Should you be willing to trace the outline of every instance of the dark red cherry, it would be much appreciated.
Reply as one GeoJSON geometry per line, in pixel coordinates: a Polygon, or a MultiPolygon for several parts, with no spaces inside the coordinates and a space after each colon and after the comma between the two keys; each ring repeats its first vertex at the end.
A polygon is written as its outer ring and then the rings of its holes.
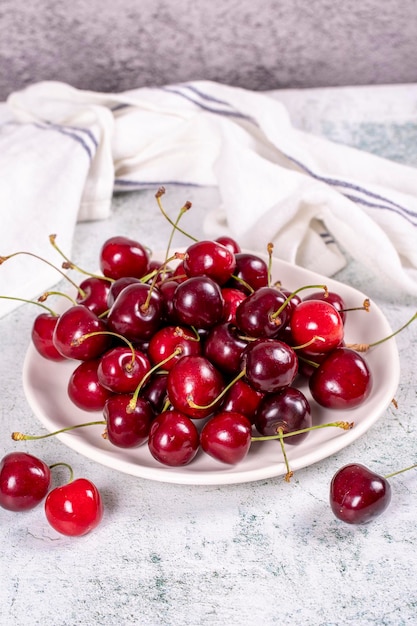
{"type": "Polygon", "coordinates": [[[268,285],[268,265],[264,260],[255,254],[246,252],[241,252],[236,254],[235,253],[236,267],[233,276],[239,280],[233,278],[228,282],[227,286],[243,290],[246,293],[250,293],[251,289],[255,291],[260,288],[268,285]],[[245,282],[249,286],[249,290],[245,285],[245,282]]]}
{"type": "Polygon", "coordinates": [[[202,449],[208,454],[217,460],[232,465],[236,464],[245,458],[249,450],[251,443],[251,432],[252,428],[251,423],[245,415],[227,411],[218,413],[209,419],[204,425],[200,435],[200,441],[202,449]]]}
{"type": "Polygon", "coordinates": [[[225,284],[231,277],[235,269],[236,265],[235,255],[230,249],[215,241],[209,240],[203,240],[192,244],[187,248],[183,262],[183,267],[188,277],[201,276],[207,276],[220,285],[225,284]]]}
{"type": "Polygon", "coordinates": [[[138,398],[135,404],[135,408],[132,411],[129,404],[132,397],[130,394],[118,394],[112,396],[106,401],[103,412],[106,422],[106,437],[113,445],[123,448],[131,448],[140,446],[147,441],[150,425],[154,417],[154,414],[149,402],[142,398],[138,398]]]}
{"type": "Polygon", "coordinates": [[[344,334],[344,327],[342,319],[333,305],[323,300],[304,300],[295,307],[290,318],[290,327],[292,336],[294,341],[297,346],[308,345],[302,349],[304,354],[309,354],[313,355],[317,353],[329,352],[338,346],[343,342],[344,334]]]}
{"type": "Polygon", "coordinates": [[[229,236],[220,236],[215,239],[215,241],[221,244],[227,248],[234,254],[240,253],[241,252],[241,248],[237,241],[233,238],[229,236]]]}
{"type": "Polygon", "coordinates": [[[232,324],[226,323],[222,323],[211,328],[204,341],[203,355],[209,359],[212,364],[224,373],[234,375],[239,369],[242,356],[248,342],[240,337],[232,324]]]}
{"type": "Polygon", "coordinates": [[[162,298],[158,289],[154,288],[147,284],[140,283],[138,284],[132,284],[124,288],[119,294],[109,312],[107,320],[109,330],[122,335],[130,341],[136,342],[150,339],[160,326],[162,322],[163,305],[162,298]]]}
{"type": "Polygon", "coordinates": [[[168,374],[163,372],[156,371],[152,375],[141,391],[140,396],[149,402],[155,414],[159,414],[163,411],[165,403],[167,399],[167,382],[168,374]]]}
{"type": "Polygon", "coordinates": [[[40,313],[35,319],[32,327],[31,336],[33,344],[39,354],[48,360],[61,361],[66,358],[56,349],[53,339],[54,331],[59,318],[58,316],[47,313],[40,313]]]}
{"type": "Polygon", "coordinates": [[[245,298],[237,308],[236,313],[236,324],[241,333],[253,337],[260,337],[269,338],[276,337],[285,326],[287,322],[289,309],[285,306],[277,316],[278,312],[286,300],[286,296],[275,288],[267,287],[261,287],[252,294],[245,298]]]}
{"type": "MultiPolygon", "coordinates": [[[[299,389],[293,387],[289,387],[273,394],[267,394],[260,402],[255,416],[254,423],[257,429],[261,435],[277,435],[281,429],[284,434],[312,427],[312,417],[310,405],[306,397],[299,389]]],[[[285,439],[286,443],[293,444],[298,444],[306,437],[308,433],[302,433],[285,439]]]]}
{"type": "Polygon", "coordinates": [[[82,281],[79,285],[79,287],[85,295],[77,294],[77,300],[78,304],[82,304],[94,312],[97,316],[101,316],[109,309],[108,300],[111,284],[109,280],[96,276],[91,276],[82,281]]]}
{"type": "Polygon", "coordinates": [[[99,380],[97,371],[100,363],[100,359],[94,359],[81,362],[73,371],[68,382],[67,389],[68,396],[74,404],[83,410],[88,411],[98,411],[102,410],[107,400],[113,393],[109,390],[102,386],[99,380]]]}
{"type": "Polygon", "coordinates": [[[108,239],[103,245],[100,251],[100,269],[105,276],[112,278],[116,280],[122,277],[133,277],[142,278],[148,271],[150,259],[149,254],[145,247],[138,242],[127,237],[121,236],[115,236],[108,239]]]}
{"type": "Polygon", "coordinates": [[[346,465],[337,471],[333,477],[330,486],[330,492],[329,496],[331,508],[335,516],[342,521],[351,524],[364,524],[370,522],[385,511],[391,501],[391,488],[387,479],[375,473],[362,464],[355,463],[346,465]]]}
{"type": "Polygon", "coordinates": [[[126,276],[128,277],[123,277],[118,279],[111,283],[108,295],[107,301],[107,305],[110,310],[115,301],[117,297],[124,288],[132,284],[137,284],[141,282],[139,278],[126,276]]]}
{"type": "Polygon", "coordinates": [[[222,321],[224,303],[220,286],[210,278],[205,276],[198,276],[190,278],[179,284],[174,293],[173,300],[173,307],[176,317],[181,324],[192,326],[196,328],[207,329],[222,321]]]}
{"type": "Polygon", "coordinates": [[[170,410],[162,413],[155,418],[151,425],[148,441],[148,446],[151,453],[154,458],[161,463],[168,466],[183,466],[188,464],[193,460],[197,453],[199,448],[199,433],[194,423],[190,418],[178,411],[174,410],[170,410]]]}
{"type": "Polygon", "coordinates": [[[223,411],[229,411],[242,414],[244,415],[253,423],[256,411],[264,395],[264,394],[256,390],[243,379],[237,379],[226,393],[221,407],[223,411]]]}
{"type": "Polygon", "coordinates": [[[206,358],[202,356],[193,356],[189,355],[182,358],[173,366],[168,375],[167,386],[168,396],[174,408],[186,415],[193,418],[202,418],[207,416],[212,413],[220,401],[217,402],[218,397],[223,389],[224,383],[222,375],[216,367],[206,358]],[[213,401],[214,405],[208,408],[198,408],[211,404],[213,401]]]}
{"type": "Polygon", "coordinates": [[[81,360],[88,360],[96,358],[102,354],[109,347],[111,340],[109,336],[103,333],[107,330],[106,323],[85,306],[81,305],[77,305],[69,308],[61,314],[54,330],[53,341],[56,348],[64,357],[81,360]],[[99,333],[84,340],[78,341],[85,335],[92,333],[99,333]]]}
{"type": "Polygon", "coordinates": [[[341,347],[336,349],[327,356],[315,370],[309,378],[309,386],[312,396],[321,406],[334,409],[351,409],[363,403],[370,394],[372,387],[372,375],[364,358],[358,353],[351,349],[345,347],[341,347]]]}
{"type": "Polygon", "coordinates": [[[32,455],[20,451],[10,453],[5,455],[0,462],[0,507],[14,512],[29,510],[35,507],[46,495],[49,489],[51,480],[50,469],[46,463],[32,455]]]}
{"type": "Polygon", "coordinates": [[[286,344],[278,340],[268,339],[259,339],[249,344],[245,351],[242,362],[245,368],[247,381],[258,391],[269,393],[273,393],[292,384],[298,371],[298,361],[294,350],[286,344]]]}

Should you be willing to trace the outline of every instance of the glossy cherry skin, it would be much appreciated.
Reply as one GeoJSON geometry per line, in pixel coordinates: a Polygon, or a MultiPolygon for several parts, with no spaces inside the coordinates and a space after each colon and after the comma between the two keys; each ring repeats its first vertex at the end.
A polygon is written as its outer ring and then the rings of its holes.
{"type": "Polygon", "coordinates": [[[161,463],[168,466],[183,466],[188,464],[193,460],[197,453],[199,448],[199,434],[195,425],[191,419],[177,410],[170,410],[162,413],[155,418],[151,425],[148,442],[148,446],[151,453],[154,458],[161,463]]]}
{"type": "Polygon", "coordinates": [[[103,412],[106,422],[106,438],[114,445],[121,448],[131,448],[140,446],[147,441],[150,425],[154,417],[154,414],[150,405],[145,399],[138,398],[134,409],[130,411],[129,404],[132,397],[130,394],[115,394],[106,401],[103,412]]]}
{"type": "Polygon", "coordinates": [[[179,326],[164,326],[155,333],[150,340],[148,350],[148,355],[153,365],[157,365],[172,355],[170,359],[163,364],[163,369],[169,371],[178,360],[184,356],[189,355],[197,355],[201,354],[201,342],[194,332],[190,328],[179,326]],[[174,353],[179,350],[178,354],[174,353]]]}
{"type": "Polygon", "coordinates": [[[365,360],[360,354],[349,348],[337,348],[324,359],[309,378],[309,388],[314,399],[323,407],[334,409],[351,409],[363,403],[370,394],[372,387],[372,376],[365,360]]]}
{"type": "Polygon", "coordinates": [[[247,341],[239,337],[235,327],[231,324],[227,323],[217,325],[210,329],[204,341],[203,355],[209,359],[212,364],[224,373],[234,375],[239,369],[242,355],[248,343],[247,341]]]}
{"type": "MultiPolygon", "coordinates": [[[[254,423],[257,429],[261,435],[277,435],[281,429],[284,434],[312,427],[312,417],[310,405],[305,395],[299,389],[292,387],[288,387],[274,394],[266,394],[260,403],[256,412],[254,423]]],[[[285,442],[289,444],[297,444],[304,440],[308,433],[304,433],[285,438],[285,442]]]]}
{"type": "Polygon", "coordinates": [[[342,521],[351,524],[366,524],[383,513],[390,504],[391,496],[391,488],[387,479],[371,471],[365,465],[353,463],[345,466],[338,470],[331,480],[329,497],[331,508],[335,516],[342,521]]]}
{"type": "Polygon", "coordinates": [[[234,254],[240,253],[241,252],[241,248],[237,241],[233,238],[225,235],[226,236],[220,236],[215,239],[215,241],[221,244],[227,248],[234,254]]]}
{"type": "Polygon", "coordinates": [[[106,276],[116,280],[123,277],[132,277],[141,278],[147,274],[150,260],[149,255],[145,247],[138,242],[127,237],[121,236],[115,236],[108,239],[103,245],[100,251],[99,262],[102,273],[106,276]]]}
{"type": "Polygon", "coordinates": [[[335,307],[342,319],[344,324],[346,318],[346,314],[344,310],[346,307],[344,299],[338,293],[331,291],[326,292],[322,291],[318,291],[310,294],[302,299],[305,300],[323,300],[331,304],[335,307]]]}
{"type": "Polygon", "coordinates": [[[96,358],[105,352],[112,341],[108,335],[104,334],[107,329],[106,323],[85,306],[81,305],[77,305],[71,307],[61,314],[54,330],[53,341],[56,348],[64,357],[79,360],[88,360],[96,358]],[[92,333],[101,333],[88,338],[77,343],[83,336],[92,333]]]}
{"type": "Polygon", "coordinates": [[[258,339],[248,345],[245,351],[242,362],[245,368],[246,374],[246,378],[253,388],[260,392],[273,393],[292,384],[298,371],[298,359],[293,349],[285,343],[278,340],[270,339],[258,339]]]}
{"type": "Polygon", "coordinates": [[[236,311],[238,307],[241,303],[247,296],[244,292],[235,288],[224,287],[222,289],[222,293],[224,304],[222,322],[230,322],[234,324],[236,323],[236,311]]]}
{"type": "Polygon", "coordinates": [[[151,368],[150,362],[147,356],[140,350],[134,350],[134,353],[128,346],[116,346],[105,353],[101,356],[97,370],[98,380],[101,385],[107,389],[115,393],[133,393],[137,387],[151,368]]]}
{"type": "Polygon", "coordinates": [[[198,419],[210,415],[218,405],[220,400],[217,402],[218,397],[223,389],[224,383],[222,374],[213,365],[208,359],[202,356],[193,356],[185,356],[176,363],[169,372],[167,382],[167,389],[169,400],[175,409],[190,417],[198,419]],[[206,408],[197,408],[200,407],[205,407],[213,402],[213,406],[206,408]],[[190,404],[190,401],[197,406],[196,408],[190,404]]]}
{"type": "Polygon", "coordinates": [[[252,337],[256,337],[271,338],[276,337],[285,326],[288,320],[288,313],[289,309],[286,306],[277,316],[276,314],[286,300],[286,296],[275,288],[267,287],[261,287],[252,294],[247,297],[237,308],[236,313],[236,324],[242,334],[252,337]]]}
{"type": "Polygon", "coordinates": [[[207,276],[220,285],[225,284],[231,277],[236,267],[235,255],[230,249],[218,242],[209,240],[203,240],[192,244],[187,248],[183,262],[183,267],[188,277],[199,276],[207,276]]]}
{"type": "Polygon", "coordinates": [[[245,415],[227,411],[218,413],[209,419],[204,425],[200,435],[200,441],[202,449],[208,454],[217,460],[227,464],[234,465],[243,460],[246,456],[250,448],[251,442],[251,432],[252,428],[251,423],[245,415]]]}
{"type": "Polygon", "coordinates": [[[256,390],[243,379],[237,379],[225,394],[221,407],[222,411],[228,411],[243,414],[253,423],[256,411],[264,395],[264,394],[256,390]]]}
{"type": "Polygon", "coordinates": [[[163,411],[165,403],[167,399],[167,383],[168,373],[156,371],[152,375],[141,391],[140,396],[149,402],[155,414],[159,414],[163,411]]]}
{"type": "Polygon", "coordinates": [[[74,370],[71,375],[68,382],[67,389],[68,396],[74,404],[83,410],[92,412],[102,410],[107,400],[113,393],[101,385],[98,376],[98,368],[100,363],[100,359],[93,359],[81,362],[74,370]]]}
{"type": "Polygon", "coordinates": [[[16,512],[30,510],[39,504],[44,498],[49,490],[51,479],[50,469],[46,463],[34,456],[23,452],[12,452],[4,456],[0,462],[0,506],[5,509],[16,512]]]}
{"type": "Polygon", "coordinates": [[[58,351],[54,344],[53,337],[56,325],[59,319],[58,315],[54,315],[47,313],[40,313],[35,319],[32,327],[31,336],[33,344],[39,354],[48,360],[57,361],[61,361],[66,358],[58,351]]]}
{"type": "Polygon", "coordinates": [[[109,310],[112,307],[117,297],[121,292],[124,288],[132,284],[137,284],[141,283],[140,278],[126,276],[118,279],[111,283],[109,291],[107,298],[107,305],[109,310]]]}
{"type": "Polygon", "coordinates": [[[338,346],[343,342],[344,334],[344,327],[342,319],[333,305],[323,300],[304,300],[295,307],[290,318],[290,328],[295,345],[300,346],[309,343],[309,345],[303,348],[303,353],[313,355],[317,353],[329,352],[338,346]]]}
{"type": "Polygon", "coordinates": [[[232,278],[227,284],[228,287],[233,287],[242,290],[248,294],[251,290],[255,290],[268,285],[268,267],[265,261],[255,254],[244,252],[239,253],[235,254],[236,266],[233,276],[238,278],[239,280],[232,278]],[[243,284],[245,283],[249,286],[250,290],[243,284]]]}
{"type": "Polygon", "coordinates": [[[124,288],[119,294],[109,312],[107,320],[109,330],[122,335],[131,342],[147,340],[151,338],[161,324],[163,310],[163,306],[161,294],[157,288],[152,288],[147,284],[140,283],[138,284],[132,284],[124,288]]]}
{"type": "Polygon", "coordinates": [[[86,534],[96,528],[102,519],[104,510],[101,496],[96,486],[90,481],[84,478],[78,478],[67,484],[56,488],[50,491],[45,501],[45,515],[50,525],[58,532],[64,535],[71,536],[81,536],[86,534]]]}
{"type": "Polygon", "coordinates": [[[79,288],[84,292],[84,296],[80,293],[77,294],[77,300],[78,304],[82,304],[99,316],[103,314],[109,309],[108,300],[110,289],[112,283],[107,279],[96,276],[92,276],[87,278],[80,283],[79,288]]]}
{"type": "Polygon", "coordinates": [[[217,283],[210,278],[205,276],[197,276],[190,278],[179,284],[174,293],[173,300],[173,307],[176,317],[181,324],[192,326],[200,329],[206,329],[210,328],[222,320],[224,303],[221,289],[217,283]]]}

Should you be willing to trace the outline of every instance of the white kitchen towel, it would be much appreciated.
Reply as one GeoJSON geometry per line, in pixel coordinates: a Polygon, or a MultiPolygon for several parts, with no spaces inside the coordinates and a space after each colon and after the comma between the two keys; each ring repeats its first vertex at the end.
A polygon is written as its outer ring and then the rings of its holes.
{"type": "MultiPolygon", "coordinates": [[[[23,248],[44,254],[47,234],[58,233],[61,247],[69,254],[75,222],[109,217],[113,191],[156,188],[163,183],[218,187],[222,204],[208,212],[205,226],[208,237],[229,232],[243,246],[264,251],[267,242],[273,241],[275,256],[330,276],[345,264],[343,251],[373,270],[377,280],[395,289],[417,294],[417,170],[298,130],[292,126],[288,112],[276,96],[204,81],[154,88],[141,88],[115,95],[79,90],[60,82],[37,83],[9,96],[6,115],[0,123],[0,213],[1,217],[0,252],[3,256],[23,248]]],[[[30,270],[23,256],[0,266],[0,293],[30,298],[56,282],[56,272],[39,262],[39,271],[30,270]]],[[[0,315],[11,309],[13,302],[0,300],[0,315]]]]}

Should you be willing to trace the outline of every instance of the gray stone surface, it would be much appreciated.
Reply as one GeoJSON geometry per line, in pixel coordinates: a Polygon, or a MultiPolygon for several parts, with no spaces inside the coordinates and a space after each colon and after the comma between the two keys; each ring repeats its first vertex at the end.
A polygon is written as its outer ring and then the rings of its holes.
{"type": "Polygon", "coordinates": [[[4,100],[11,91],[41,80],[60,80],[81,88],[103,91],[118,91],[151,84],[163,84],[204,78],[253,89],[415,82],[417,78],[417,3],[413,0],[386,0],[382,3],[372,0],[239,0],[196,0],[117,0],[74,0],[70,3],[51,0],[2,0],[0,7],[0,99],[4,100]]]}

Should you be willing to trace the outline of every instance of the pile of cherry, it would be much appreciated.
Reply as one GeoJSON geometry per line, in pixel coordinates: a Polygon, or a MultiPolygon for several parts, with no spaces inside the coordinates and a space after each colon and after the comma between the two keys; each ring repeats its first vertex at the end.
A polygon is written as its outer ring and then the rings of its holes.
{"type": "MultiPolygon", "coordinates": [[[[34,319],[32,341],[39,354],[52,361],[72,360],[76,363],[68,384],[68,394],[73,404],[86,411],[103,413],[103,431],[103,437],[120,449],[147,445],[151,455],[161,464],[172,467],[190,464],[197,454],[207,454],[222,463],[234,465],[246,457],[253,441],[275,438],[280,445],[287,467],[286,480],[291,477],[284,444],[298,445],[315,427],[308,397],[295,385],[298,376],[307,381],[310,394],[321,407],[340,410],[354,408],[368,399],[372,386],[372,375],[358,347],[345,345],[344,330],[346,311],[342,298],[322,285],[308,285],[293,291],[272,282],[270,265],[263,257],[242,251],[236,241],[228,237],[193,242],[184,250],[155,261],[142,243],[119,235],[104,242],[99,254],[100,275],[90,274],[79,283],[72,283],[76,290],[73,302],[59,315],[44,305],[49,293],[38,299],[45,310],[34,319]]],[[[71,535],[84,534],[99,524],[103,511],[100,495],[92,483],[81,478],[49,492],[50,468],[33,456],[15,451],[0,462],[0,505],[11,510],[31,509],[47,495],[45,509],[49,522],[60,532],[71,535]],[[65,499],[70,499],[74,519],[65,520],[65,499]]],[[[334,514],[348,523],[365,523],[383,511],[390,501],[389,481],[358,465],[348,465],[332,479],[330,499],[334,514]]],[[[66,256],[62,268],[79,269],[66,256]]],[[[351,428],[349,422],[336,422],[328,426],[351,428]]],[[[13,433],[14,440],[39,438],[13,433]]],[[[51,243],[62,254],[51,235],[51,243]]],[[[271,260],[272,246],[267,249],[271,260]]]]}

